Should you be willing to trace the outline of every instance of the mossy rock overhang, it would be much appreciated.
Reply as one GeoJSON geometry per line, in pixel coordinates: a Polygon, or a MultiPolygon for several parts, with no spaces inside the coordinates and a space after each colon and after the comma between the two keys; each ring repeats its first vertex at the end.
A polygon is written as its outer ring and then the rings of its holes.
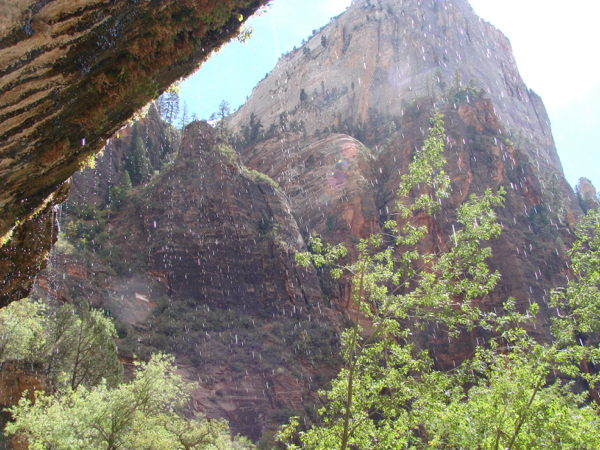
{"type": "Polygon", "coordinates": [[[106,141],[142,107],[165,91],[172,83],[191,74],[217,48],[238,35],[244,21],[268,0],[79,0],[26,0],[7,5],[0,19],[0,236],[5,236],[17,223],[26,221],[82,164],[85,159],[102,149],[106,141]]]}

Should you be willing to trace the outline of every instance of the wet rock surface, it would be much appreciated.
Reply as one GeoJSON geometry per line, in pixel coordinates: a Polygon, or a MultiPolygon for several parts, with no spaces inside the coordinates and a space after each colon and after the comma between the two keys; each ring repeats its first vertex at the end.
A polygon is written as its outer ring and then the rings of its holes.
{"type": "MultiPolygon", "coordinates": [[[[307,249],[292,212],[292,202],[267,176],[245,169],[232,149],[216,138],[214,130],[204,122],[194,122],[187,126],[177,157],[147,184],[135,188],[127,204],[107,209],[108,213],[98,222],[109,236],[100,247],[79,241],[76,249],[69,243],[60,243],[50,260],[52,265],[38,276],[35,296],[76,303],[84,299],[94,306],[110,311],[120,332],[119,349],[124,357],[146,357],[153,351],[162,350],[175,354],[181,374],[190,382],[200,382],[192,393],[194,407],[212,417],[227,417],[233,431],[258,440],[264,431],[281,423],[293,412],[315,417],[319,402],[315,391],[334,374],[337,362],[338,335],[343,319],[324,305],[317,271],[301,269],[294,264],[294,254],[307,249]]],[[[82,176],[76,181],[78,192],[90,192],[95,199],[92,179],[82,176]]],[[[112,142],[113,148],[127,144],[112,142]]]]}
{"type": "MultiPolygon", "coordinates": [[[[136,184],[126,202],[105,205],[81,219],[83,229],[101,228],[77,236],[78,241],[58,248],[51,258],[52,266],[38,278],[36,294],[76,302],[84,298],[114,315],[120,335],[119,348],[123,355],[146,357],[154,350],[175,353],[182,375],[200,384],[193,394],[194,407],[213,417],[228,417],[233,430],[256,439],[291,414],[301,413],[310,423],[319,404],[315,391],[336,373],[338,336],[353,311],[350,280],[333,281],[325,271],[301,270],[293,264],[294,253],[304,250],[307,236],[316,231],[329,243],[347,242],[351,259],[358,239],[380,230],[383,222],[393,217],[399,181],[428,134],[432,109],[443,112],[447,137],[445,152],[453,191],[438,215],[415,217],[416,225],[426,225],[430,234],[418,249],[422,251],[444,251],[452,236],[456,208],[470,196],[504,187],[506,195],[505,207],[497,210],[503,233],[492,244],[491,266],[503,275],[497,291],[479,300],[481,309],[492,311],[512,296],[521,311],[531,302],[539,303],[542,310],[531,332],[540,340],[549,339],[547,303],[552,287],[564,285],[569,271],[565,261],[573,227],[582,212],[577,197],[563,177],[542,101],[521,82],[507,38],[487,23],[479,21],[465,1],[422,3],[413,0],[378,4],[357,0],[347,11],[308,40],[308,49],[289,53],[257,87],[245,105],[229,119],[237,152],[223,142],[206,122],[188,124],[175,159],[169,159],[151,179],[136,184]]],[[[417,346],[429,348],[440,367],[450,368],[470,355],[476,342],[488,336],[475,332],[451,339],[433,323],[415,339],[417,346]]],[[[100,181],[84,171],[72,188],[78,202],[101,202],[124,173],[108,159],[107,152],[99,161],[100,181]]],[[[143,126],[149,154],[156,155],[165,131],[157,118],[149,118],[143,126]]],[[[107,146],[122,159],[131,143],[132,130],[107,146]]]]}
{"type": "Polygon", "coordinates": [[[75,2],[66,0],[4,2],[0,28],[0,162],[0,237],[4,235],[43,203],[68,178],[79,169],[83,161],[100,150],[108,139],[139,109],[157,96],[176,80],[191,73],[213,50],[236,35],[244,20],[266,2],[261,0],[217,2],[155,0],[144,2],[87,0],[75,2]]]}
{"type": "Polygon", "coordinates": [[[11,302],[27,296],[32,288],[36,276],[40,270],[46,267],[48,256],[58,237],[58,224],[56,218],[57,211],[56,207],[67,199],[71,183],[67,182],[49,197],[48,202],[21,223],[14,228],[11,239],[0,248],[0,307],[7,305],[11,302]]]}

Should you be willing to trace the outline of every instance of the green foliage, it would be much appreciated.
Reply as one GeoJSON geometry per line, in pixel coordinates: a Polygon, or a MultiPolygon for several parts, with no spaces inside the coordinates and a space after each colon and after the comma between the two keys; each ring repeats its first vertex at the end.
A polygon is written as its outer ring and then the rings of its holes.
{"type": "Polygon", "coordinates": [[[9,359],[25,361],[41,365],[43,373],[47,376],[52,390],[61,390],[67,387],[75,390],[79,385],[88,387],[96,385],[104,379],[109,386],[116,386],[122,379],[123,369],[116,352],[115,342],[116,332],[110,319],[100,311],[91,310],[85,305],[80,315],[72,305],[64,305],[54,311],[42,302],[24,299],[13,303],[0,311],[0,364],[9,359]]]}
{"type": "Polygon", "coordinates": [[[88,168],[92,170],[95,169],[96,158],[96,154],[95,153],[91,153],[82,159],[79,163],[79,170],[82,171],[88,168]]]}
{"type": "Polygon", "coordinates": [[[38,355],[44,347],[46,342],[46,331],[45,306],[40,302],[36,302],[27,298],[21,300],[15,301],[0,310],[0,365],[7,360],[22,360],[30,358],[33,355],[38,355]]]}
{"type": "Polygon", "coordinates": [[[259,118],[252,112],[250,116],[249,124],[242,126],[241,132],[243,139],[242,145],[248,146],[258,142],[261,137],[261,132],[260,130],[264,127],[259,118]]]}
{"type": "Polygon", "coordinates": [[[158,111],[161,116],[165,121],[172,126],[179,113],[179,102],[178,85],[176,89],[171,89],[160,96],[158,100],[158,111]]]}
{"type": "MultiPolygon", "coordinates": [[[[567,346],[580,344],[579,340],[600,330],[600,212],[588,211],[587,215],[581,220],[576,230],[576,241],[569,253],[571,264],[571,269],[575,277],[570,281],[565,289],[555,291],[550,305],[559,309],[557,317],[553,321],[553,333],[561,345],[567,346]]],[[[582,355],[582,357],[595,358],[595,355],[582,355]]]]}
{"type": "Polygon", "coordinates": [[[125,172],[129,174],[131,184],[138,184],[148,179],[149,176],[152,171],[152,167],[148,158],[146,146],[142,138],[138,132],[138,127],[134,126],[130,151],[124,164],[125,172]]]}
{"type": "Polygon", "coordinates": [[[525,339],[513,342],[512,351],[499,358],[496,352],[479,348],[474,359],[464,364],[461,369],[464,379],[473,384],[466,395],[460,385],[451,380],[452,385],[448,385],[447,398],[442,401],[431,396],[417,400],[417,409],[424,400],[430,403],[423,408],[422,422],[428,433],[426,443],[424,438],[415,448],[439,448],[488,449],[523,448],[588,449],[597,448],[600,442],[596,429],[600,423],[597,413],[594,408],[586,406],[582,398],[573,394],[567,386],[561,385],[560,381],[546,382],[547,376],[551,366],[547,347],[539,345],[525,339]],[[476,377],[466,372],[470,367],[479,372],[476,377]]]}
{"type": "Polygon", "coordinates": [[[284,369],[289,372],[296,372],[297,358],[302,358],[314,364],[336,362],[338,357],[339,342],[334,328],[318,321],[315,316],[302,318],[282,317],[277,321],[266,326],[253,315],[243,314],[238,311],[214,308],[206,306],[199,307],[195,301],[165,303],[156,309],[154,318],[150,319],[147,324],[152,333],[143,338],[132,332],[128,333],[127,338],[118,346],[122,352],[133,352],[139,356],[145,356],[158,350],[178,354],[179,361],[200,367],[206,364],[228,365],[235,372],[234,377],[242,376],[241,366],[250,367],[270,373],[274,370],[284,369]]]}
{"type": "Polygon", "coordinates": [[[311,261],[316,267],[329,266],[334,278],[346,274],[352,278],[352,299],[357,311],[353,327],[345,330],[342,336],[344,367],[329,389],[320,393],[330,401],[319,412],[323,423],[297,435],[299,421],[295,419],[279,431],[279,439],[288,449],[398,449],[515,449],[519,448],[590,449],[600,446],[598,408],[589,404],[587,395],[573,395],[569,386],[550,376],[556,370],[571,377],[582,377],[588,384],[593,399],[598,378],[580,368],[600,357],[599,348],[578,345],[577,339],[584,333],[597,332],[600,327],[600,298],[598,292],[600,276],[600,220],[591,215],[578,231],[579,240],[571,254],[576,280],[571,281],[566,291],[555,293],[552,304],[558,308],[558,317],[553,320],[553,332],[556,340],[552,345],[536,343],[526,333],[524,325],[533,321],[538,311],[537,303],[523,313],[516,312],[513,299],[509,299],[500,313],[481,311],[477,305],[496,287],[500,275],[489,271],[486,262],[492,251],[484,244],[501,234],[493,208],[502,205],[504,192],[500,188],[497,195],[488,190],[480,197],[471,196],[457,211],[458,228],[454,226],[450,243],[440,253],[424,254],[417,251],[419,243],[427,232],[426,228],[412,226],[414,216],[439,212],[442,200],[448,196],[449,180],[443,169],[444,130],[441,115],[435,114],[429,136],[402,179],[399,191],[399,220],[386,222],[387,236],[375,235],[359,241],[355,263],[339,263],[346,254],[344,245],[328,246],[315,237],[310,240],[311,253],[298,254],[297,263],[306,267],[311,261]],[[433,323],[452,340],[467,332],[484,331],[488,337],[476,346],[474,356],[451,371],[439,370],[432,354],[417,347],[411,336],[427,330],[433,323]],[[359,314],[371,322],[373,331],[367,334],[361,325],[359,314]]]}
{"type": "Polygon", "coordinates": [[[254,449],[253,445],[246,440],[238,438],[232,443],[226,421],[204,420],[200,415],[188,421],[182,415],[189,388],[174,371],[173,358],[158,354],[147,363],[141,363],[132,382],[110,389],[105,382],[92,388],[64,389],[56,397],[37,392],[35,404],[23,397],[11,410],[14,420],[6,426],[7,432],[27,437],[31,449],[81,450],[102,449],[110,450],[125,449],[187,450],[254,449]]]}
{"type": "Polygon", "coordinates": [[[269,185],[275,189],[279,189],[279,184],[267,175],[261,172],[259,172],[253,169],[243,171],[243,175],[247,174],[250,179],[256,183],[269,185]]]}
{"type": "Polygon", "coordinates": [[[111,186],[109,193],[110,202],[111,206],[118,208],[122,207],[126,204],[130,196],[132,189],[132,183],[130,175],[128,170],[124,170],[122,177],[118,186],[111,186]]]}
{"type": "Polygon", "coordinates": [[[233,163],[237,163],[239,159],[237,152],[229,146],[223,143],[220,143],[212,147],[212,151],[215,152],[224,157],[229,161],[233,163]]]}
{"type": "Polygon", "coordinates": [[[273,228],[273,224],[270,218],[267,215],[264,211],[258,224],[258,229],[261,234],[265,234],[267,233],[273,228]]]}
{"type": "Polygon", "coordinates": [[[111,320],[100,311],[89,309],[85,304],[81,315],[76,314],[75,308],[67,304],[58,309],[50,331],[51,346],[47,350],[50,359],[48,363],[51,380],[55,387],[61,389],[65,384],[75,391],[80,385],[88,387],[97,385],[103,380],[110,387],[116,386],[121,380],[123,375],[123,368],[118,358],[114,339],[118,336],[111,320]],[[59,354],[61,358],[53,358],[53,354],[59,354]]]}

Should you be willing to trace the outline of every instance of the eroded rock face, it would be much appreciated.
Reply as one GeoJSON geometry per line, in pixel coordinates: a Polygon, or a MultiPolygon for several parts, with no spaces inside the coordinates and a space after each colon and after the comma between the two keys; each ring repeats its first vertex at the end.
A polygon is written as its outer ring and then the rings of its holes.
{"type": "Polygon", "coordinates": [[[56,218],[57,211],[56,207],[67,199],[71,183],[65,182],[48,198],[48,202],[32,215],[32,218],[16,226],[12,233],[12,237],[7,243],[0,247],[0,307],[6,306],[11,302],[27,296],[34,283],[36,276],[40,270],[46,267],[48,256],[58,236],[58,224],[56,218]]]}
{"type": "MultiPolygon", "coordinates": [[[[488,24],[479,21],[465,1],[422,3],[412,0],[375,5],[367,0],[355,2],[349,10],[309,40],[307,53],[302,49],[283,58],[274,71],[259,84],[246,104],[229,121],[236,132],[239,156],[217,139],[205,122],[188,125],[177,159],[145,188],[137,187],[129,203],[107,215],[105,232],[110,235],[88,260],[74,261],[73,255],[62,253],[38,285],[45,295],[93,298],[96,306],[104,306],[129,327],[127,339],[122,336],[118,347],[132,353],[162,349],[175,354],[185,378],[201,383],[193,394],[195,407],[213,417],[228,417],[234,431],[256,438],[271,424],[283,421],[286,409],[311,415],[316,405],[315,385],[335,372],[337,360],[318,353],[337,338],[335,334],[352,311],[350,279],[334,282],[324,272],[298,270],[292,262],[294,253],[304,248],[303,238],[317,231],[327,243],[347,242],[351,259],[357,239],[381,230],[381,223],[393,217],[399,180],[427,136],[434,107],[443,112],[447,137],[445,153],[453,192],[438,215],[415,217],[415,225],[426,225],[430,233],[418,250],[443,252],[457,223],[455,209],[471,195],[503,187],[506,192],[505,208],[496,210],[504,232],[491,244],[493,255],[490,265],[504,275],[497,291],[478,301],[483,310],[498,308],[512,295],[521,311],[532,301],[540,304],[541,312],[531,332],[542,341],[549,338],[547,301],[552,288],[567,281],[566,251],[571,238],[571,229],[582,212],[574,194],[563,177],[541,100],[525,87],[517,73],[507,39],[488,24]],[[266,134],[246,141],[244,129],[253,112],[266,134]],[[437,67],[447,81],[432,88],[437,67]],[[243,168],[237,158],[246,166],[269,176],[272,180],[243,168]],[[452,87],[452,72],[458,66],[461,73],[452,87]],[[473,77],[477,86],[465,86],[467,77],[473,77]]],[[[477,341],[488,337],[474,332],[453,340],[433,324],[415,338],[417,346],[429,348],[440,367],[449,368],[470,355],[477,341]]],[[[95,196],[95,190],[73,189],[95,196]]]]}
{"type": "MultiPolygon", "coordinates": [[[[430,97],[439,106],[441,99],[454,87],[466,87],[472,78],[475,90],[483,90],[504,130],[546,179],[556,175],[562,197],[570,197],[569,204],[574,210],[578,209],[572,190],[564,179],[562,168],[554,145],[548,117],[541,99],[525,85],[519,74],[509,40],[498,30],[478,17],[466,0],[435,2],[413,0],[376,2],[369,0],[359,0],[311,37],[305,45],[283,56],[271,73],[256,86],[247,102],[228,120],[233,132],[240,132],[249,123],[252,112],[260,119],[265,131],[272,126],[281,128],[282,112],[285,116],[287,130],[293,121],[309,134],[335,126],[337,131],[350,125],[366,124],[411,114],[411,101],[416,97],[430,97]]],[[[376,135],[367,135],[369,141],[378,144],[376,135]]],[[[459,99],[450,99],[458,108],[459,99]]]]}
{"type": "Polygon", "coordinates": [[[597,194],[595,187],[589,179],[583,177],[579,179],[577,187],[578,188],[578,192],[581,198],[580,200],[583,204],[582,207],[586,210],[597,210],[600,206],[600,201],[597,194]]]}
{"type": "MultiPolygon", "coordinates": [[[[320,232],[329,242],[348,241],[380,229],[379,225],[393,213],[399,179],[428,133],[430,112],[437,107],[444,115],[448,138],[446,152],[454,192],[440,217],[416,219],[426,222],[431,234],[421,250],[441,250],[450,237],[456,208],[472,194],[481,194],[488,188],[494,190],[501,186],[507,191],[506,207],[499,212],[504,232],[492,246],[494,257],[491,264],[504,275],[497,292],[484,301],[484,308],[499,307],[511,295],[521,307],[536,300],[544,310],[532,333],[548,338],[548,311],[545,307],[551,289],[566,282],[566,247],[571,240],[570,230],[582,212],[576,196],[564,177],[554,144],[546,111],[540,98],[525,86],[518,72],[508,39],[497,29],[477,17],[466,0],[427,2],[415,0],[378,3],[360,0],[312,36],[304,46],[282,57],[273,71],[256,86],[247,102],[227,122],[237,135],[237,147],[245,164],[275,178],[293,201],[302,233],[320,232]],[[363,148],[360,164],[343,154],[345,134],[354,135],[357,148],[363,148]],[[263,143],[252,132],[259,120],[262,127],[263,143]]],[[[467,355],[467,350],[445,349],[445,358],[458,359],[467,355]]],[[[345,304],[345,286],[328,291],[345,304]]]]}
{"type": "MultiPolygon", "coordinates": [[[[549,338],[547,303],[551,289],[566,282],[566,246],[571,240],[570,230],[581,211],[570,207],[572,201],[561,194],[561,184],[545,179],[523,150],[502,135],[503,126],[489,98],[463,103],[457,108],[448,105],[443,109],[447,141],[445,156],[452,185],[451,197],[443,205],[443,212],[435,217],[417,216],[414,225],[426,225],[430,234],[420,246],[419,251],[441,252],[451,238],[453,225],[458,227],[455,209],[471,195],[481,195],[488,188],[495,191],[502,186],[506,192],[505,207],[497,210],[503,229],[501,236],[492,243],[493,258],[489,263],[503,275],[496,292],[481,301],[481,309],[500,308],[509,297],[515,298],[518,307],[523,308],[535,300],[543,307],[532,334],[543,340],[549,338]]],[[[382,230],[381,224],[393,216],[401,175],[406,172],[416,149],[422,146],[430,125],[430,117],[433,107],[431,100],[422,99],[414,115],[401,121],[395,132],[388,134],[380,149],[371,150],[347,135],[326,133],[310,137],[299,134],[288,133],[240,150],[243,160],[248,166],[264,172],[278,181],[291,199],[300,230],[306,236],[317,231],[328,243],[346,242],[352,249],[357,239],[382,230]]],[[[437,358],[444,366],[466,358],[473,347],[469,339],[450,343],[442,337],[436,344],[436,330],[430,329],[423,338],[423,345],[430,347],[440,345],[437,358]]],[[[349,307],[350,284],[345,281],[338,285],[323,285],[325,295],[333,298],[342,309],[349,307]]]]}
{"type": "MultiPolygon", "coordinates": [[[[319,401],[316,392],[336,369],[335,350],[342,319],[323,304],[320,282],[314,269],[304,270],[294,264],[294,254],[307,249],[293,214],[293,202],[265,176],[250,172],[241,165],[235,152],[217,139],[211,126],[204,122],[194,122],[187,126],[177,158],[146,186],[138,185],[126,204],[105,210],[102,217],[83,221],[92,225],[96,219],[107,236],[101,246],[73,242],[59,245],[51,258],[51,267],[39,274],[35,295],[75,303],[85,300],[94,306],[111,311],[122,334],[118,344],[123,356],[147,356],[155,350],[168,351],[176,356],[180,372],[188,381],[200,383],[192,393],[194,407],[211,417],[227,417],[233,431],[258,440],[264,431],[287,420],[286,411],[316,416],[319,401]],[[82,252],[68,246],[74,244],[82,246],[82,252]]],[[[92,199],[96,197],[90,178],[82,176],[75,180],[77,192],[89,192],[92,199]]],[[[112,149],[125,146],[130,134],[123,134],[121,143],[111,142],[112,149]]],[[[148,130],[157,128],[158,124],[146,123],[148,130]]]]}
{"type": "Polygon", "coordinates": [[[67,0],[3,2],[0,34],[0,236],[4,236],[19,221],[23,222],[81,166],[83,160],[99,151],[108,139],[139,109],[161,93],[176,80],[191,73],[213,50],[236,35],[243,21],[266,2],[262,0],[196,1],[153,0],[144,2],[88,0],[74,2],[67,0]]]}
{"type": "MultiPolygon", "coordinates": [[[[18,403],[24,392],[30,401],[34,401],[36,391],[42,391],[48,388],[47,381],[44,376],[40,374],[35,366],[17,361],[10,360],[4,362],[0,370],[0,425],[4,429],[5,424],[11,419],[10,414],[6,409],[18,403]]],[[[5,444],[4,448],[8,448],[12,450],[29,450],[26,438],[21,438],[17,436],[11,436],[7,437],[3,436],[0,444],[5,444]]]]}

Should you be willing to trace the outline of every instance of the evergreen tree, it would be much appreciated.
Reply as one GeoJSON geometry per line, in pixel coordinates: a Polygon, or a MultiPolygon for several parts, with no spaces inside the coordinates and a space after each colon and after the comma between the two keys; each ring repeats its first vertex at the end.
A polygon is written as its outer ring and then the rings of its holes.
{"type": "Polygon", "coordinates": [[[188,113],[187,102],[184,100],[182,113],[180,121],[180,127],[182,134],[185,127],[189,122],[189,117],[188,113]]]}
{"type": "Polygon", "coordinates": [[[136,185],[146,180],[151,172],[152,168],[147,152],[147,149],[142,138],[139,134],[138,127],[134,127],[131,143],[130,151],[125,162],[124,167],[129,173],[131,183],[136,185]]]}
{"type": "Polygon", "coordinates": [[[259,137],[260,130],[263,126],[260,119],[252,111],[250,118],[247,134],[247,142],[251,144],[257,142],[259,137]]]}
{"type": "Polygon", "coordinates": [[[119,189],[121,193],[123,196],[127,196],[131,193],[132,189],[132,185],[131,178],[129,172],[125,170],[119,184],[119,189]]]}
{"type": "Polygon", "coordinates": [[[122,177],[118,186],[111,186],[109,192],[109,200],[114,206],[118,208],[122,206],[126,203],[128,198],[131,193],[132,189],[132,184],[130,175],[128,170],[124,170],[122,177]]]}
{"type": "Polygon", "coordinates": [[[173,125],[179,114],[179,93],[175,90],[170,90],[163,93],[159,98],[158,105],[159,103],[159,112],[165,121],[171,125],[173,125]]]}
{"type": "Polygon", "coordinates": [[[213,114],[211,117],[212,120],[218,120],[219,122],[218,126],[219,134],[222,138],[225,136],[225,120],[229,115],[231,110],[228,101],[222,100],[219,105],[217,113],[213,114]]]}
{"type": "Polygon", "coordinates": [[[112,321],[97,310],[91,310],[85,303],[81,316],[77,314],[72,305],[64,305],[57,311],[53,329],[51,335],[51,347],[48,354],[60,354],[61,358],[52,358],[50,372],[54,386],[60,388],[66,384],[73,390],[77,389],[80,385],[88,387],[98,385],[102,379],[109,386],[114,387],[122,380],[123,368],[118,358],[114,340],[117,334],[112,321]]]}

